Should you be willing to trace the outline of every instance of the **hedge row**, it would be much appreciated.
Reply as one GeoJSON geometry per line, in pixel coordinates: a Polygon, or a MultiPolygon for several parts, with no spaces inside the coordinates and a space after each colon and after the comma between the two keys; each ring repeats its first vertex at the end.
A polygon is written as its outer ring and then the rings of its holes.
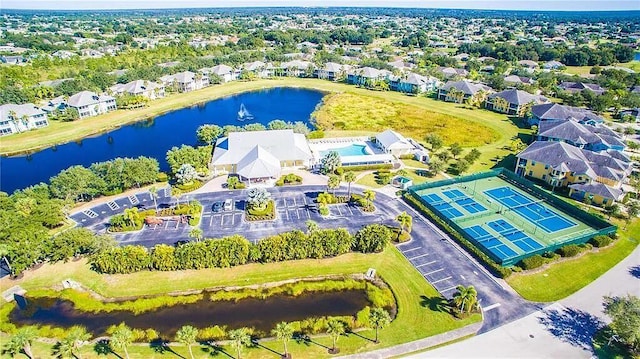
{"type": "Polygon", "coordinates": [[[393,165],[389,163],[384,163],[386,164],[378,164],[362,165],[339,167],[336,169],[336,173],[338,173],[338,171],[344,172],[344,170],[353,171],[375,170],[384,169],[392,169],[393,165]]]}
{"type": "Polygon", "coordinates": [[[181,244],[175,247],[162,244],[155,246],[150,250],[142,246],[131,245],[103,250],[90,257],[91,268],[99,273],[112,274],[123,274],[146,270],[170,271],[174,270],[233,267],[250,262],[274,262],[298,259],[332,257],[352,251],[364,253],[379,252],[383,250],[391,239],[392,233],[387,227],[379,224],[372,224],[362,228],[352,236],[346,229],[326,229],[316,230],[306,233],[296,230],[268,237],[254,244],[242,236],[238,235],[181,244]]]}
{"type": "Polygon", "coordinates": [[[501,278],[506,278],[512,274],[512,270],[497,263],[479,249],[472,243],[465,238],[457,231],[430,210],[409,193],[407,193],[403,197],[407,203],[424,214],[442,230],[449,234],[453,238],[478,260],[482,263],[495,275],[501,278]]]}

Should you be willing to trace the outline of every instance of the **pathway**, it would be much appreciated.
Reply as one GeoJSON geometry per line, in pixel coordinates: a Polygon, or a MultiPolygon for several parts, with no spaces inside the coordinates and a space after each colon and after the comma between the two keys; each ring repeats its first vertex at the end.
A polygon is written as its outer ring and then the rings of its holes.
{"type": "Polygon", "coordinates": [[[544,308],[521,319],[465,341],[431,351],[409,356],[413,358],[524,358],[590,358],[594,356],[591,346],[592,334],[609,319],[602,313],[602,297],[606,295],[623,295],[630,293],[640,297],[640,245],[626,258],[591,284],[565,299],[544,308]]]}

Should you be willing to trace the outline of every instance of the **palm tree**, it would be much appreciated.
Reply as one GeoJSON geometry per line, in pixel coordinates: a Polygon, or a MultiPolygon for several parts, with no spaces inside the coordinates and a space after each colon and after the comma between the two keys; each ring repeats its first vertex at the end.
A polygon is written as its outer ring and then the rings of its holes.
{"type": "Polygon", "coordinates": [[[18,354],[22,352],[28,357],[32,359],[33,355],[31,351],[31,345],[37,334],[35,327],[22,327],[15,332],[11,337],[6,346],[6,351],[13,355],[18,354]]]}
{"type": "Polygon", "coordinates": [[[355,173],[352,171],[347,171],[344,175],[344,181],[348,183],[348,197],[352,196],[351,195],[351,183],[355,181],[356,177],[355,173]]]}
{"type": "Polygon", "coordinates": [[[460,285],[456,288],[457,292],[453,296],[453,302],[457,309],[462,313],[469,313],[476,308],[478,304],[477,299],[477,293],[476,289],[472,286],[467,287],[460,285]]]}
{"type": "Polygon", "coordinates": [[[272,330],[272,334],[276,336],[278,340],[282,340],[284,347],[284,358],[290,358],[287,348],[287,343],[293,336],[293,328],[291,324],[286,322],[282,322],[277,324],[275,328],[272,330]]]}
{"type": "Polygon", "coordinates": [[[227,180],[227,188],[230,189],[235,189],[235,188],[239,181],[237,177],[233,177],[229,176],[227,180]]]}
{"type": "Polygon", "coordinates": [[[373,204],[374,199],[375,201],[376,193],[372,190],[364,190],[363,192],[364,198],[367,202],[367,208],[371,208],[373,204]]]}
{"type": "Polygon", "coordinates": [[[8,112],[9,116],[9,117],[14,124],[18,133],[22,132],[21,131],[19,124],[20,121],[15,111],[12,110],[8,112]]]}
{"type": "Polygon", "coordinates": [[[401,233],[405,231],[406,228],[407,233],[410,233],[412,228],[412,217],[408,214],[406,212],[402,212],[394,219],[399,223],[401,231],[399,232],[398,237],[399,238],[401,233]]]}
{"type": "Polygon", "coordinates": [[[133,228],[136,224],[136,220],[138,219],[138,209],[137,207],[133,207],[124,210],[124,216],[130,223],[133,228]]]}
{"type": "Polygon", "coordinates": [[[333,194],[335,194],[335,190],[340,187],[340,177],[337,175],[331,175],[328,177],[327,186],[328,190],[331,190],[333,194]]]}
{"type": "Polygon", "coordinates": [[[390,324],[391,320],[390,314],[386,310],[382,308],[373,308],[369,315],[369,321],[370,325],[374,327],[375,331],[375,343],[378,343],[378,330],[383,328],[390,324]]]}
{"type": "Polygon", "coordinates": [[[198,242],[203,239],[203,231],[199,228],[193,228],[189,233],[189,237],[196,239],[198,242]]]}
{"type": "Polygon", "coordinates": [[[431,172],[434,176],[436,175],[443,170],[444,170],[445,164],[443,161],[435,159],[432,159],[429,163],[429,168],[431,172]]]}
{"type": "Polygon", "coordinates": [[[237,354],[237,358],[240,359],[241,357],[241,351],[244,346],[248,346],[251,342],[251,338],[248,332],[247,328],[242,328],[234,330],[228,332],[228,338],[232,341],[232,345],[235,349],[237,354]]]}
{"type": "Polygon", "coordinates": [[[134,338],[134,334],[132,330],[128,326],[123,323],[121,323],[115,330],[111,336],[111,344],[116,348],[123,350],[127,359],[129,359],[127,347],[132,343],[134,338]]]}
{"type": "Polygon", "coordinates": [[[196,343],[197,336],[199,331],[194,327],[189,325],[185,325],[178,330],[176,334],[176,341],[177,341],[187,346],[188,348],[191,359],[195,359],[192,351],[192,345],[196,343]]]}
{"type": "Polygon", "coordinates": [[[154,186],[152,186],[149,190],[149,192],[154,202],[154,205],[156,213],[158,212],[157,200],[158,196],[158,189],[154,186]]]}
{"type": "Polygon", "coordinates": [[[336,319],[330,319],[327,324],[327,334],[329,334],[332,339],[332,348],[328,349],[330,354],[336,354],[340,351],[336,347],[336,343],[339,337],[345,333],[345,328],[344,323],[336,319]]]}
{"type": "Polygon", "coordinates": [[[91,334],[87,332],[85,328],[80,326],[74,326],[68,330],[68,334],[64,340],[70,344],[71,355],[79,359],[81,358],[80,354],[76,351],[74,354],[74,350],[78,350],[91,338],[91,334]]]}
{"type": "Polygon", "coordinates": [[[315,231],[319,230],[319,227],[318,223],[312,220],[308,220],[304,223],[306,223],[307,231],[309,233],[315,232],[315,231]]]}

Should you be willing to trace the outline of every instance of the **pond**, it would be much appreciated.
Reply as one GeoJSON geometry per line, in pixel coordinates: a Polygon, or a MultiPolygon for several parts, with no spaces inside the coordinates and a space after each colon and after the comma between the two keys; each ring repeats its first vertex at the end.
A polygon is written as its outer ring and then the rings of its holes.
{"type": "Polygon", "coordinates": [[[273,295],[264,299],[250,298],[237,301],[212,301],[205,295],[204,299],[191,304],[175,305],[136,315],[127,311],[120,311],[93,313],[77,311],[71,301],[46,298],[26,298],[27,303],[24,309],[15,308],[10,315],[10,322],[20,325],[48,325],[67,328],[77,324],[83,326],[95,336],[105,335],[108,327],[124,322],[132,328],[143,329],[153,328],[166,338],[172,338],[180,327],[186,324],[201,328],[217,325],[227,325],[229,330],[244,327],[252,327],[261,332],[267,333],[281,321],[291,322],[313,317],[354,315],[370,303],[364,290],[346,290],[329,292],[307,292],[295,297],[283,294],[273,295]]]}
{"type": "MultiPolygon", "coordinates": [[[[42,182],[48,182],[50,178],[64,169],[74,165],[88,166],[92,163],[108,160],[118,157],[128,157],[149,156],[157,159],[163,171],[168,169],[165,159],[167,151],[175,146],[196,144],[196,130],[202,124],[233,125],[241,126],[251,123],[261,123],[265,125],[272,120],[279,119],[289,122],[301,121],[309,124],[311,114],[320,102],[324,94],[314,90],[290,88],[275,88],[244,93],[215,100],[199,105],[174,111],[148,120],[124,126],[106,133],[46,149],[26,156],[4,157],[0,159],[0,191],[9,192],[42,182]],[[251,120],[238,121],[238,112],[242,104],[255,117],[251,120]]],[[[96,120],[90,118],[86,121],[96,120]]]]}

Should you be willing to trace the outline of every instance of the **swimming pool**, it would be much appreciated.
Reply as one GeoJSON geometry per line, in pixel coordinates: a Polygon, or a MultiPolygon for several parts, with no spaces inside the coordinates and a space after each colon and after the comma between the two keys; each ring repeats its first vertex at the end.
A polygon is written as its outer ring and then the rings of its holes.
{"type": "Polygon", "coordinates": [[[333,151],[337,152],[342,157],[356,156],[371,155],[366,145],[354,144],[344,147],[334,148],[320,152],[321,157],[324,157],[328,153],[333,151]]]}

